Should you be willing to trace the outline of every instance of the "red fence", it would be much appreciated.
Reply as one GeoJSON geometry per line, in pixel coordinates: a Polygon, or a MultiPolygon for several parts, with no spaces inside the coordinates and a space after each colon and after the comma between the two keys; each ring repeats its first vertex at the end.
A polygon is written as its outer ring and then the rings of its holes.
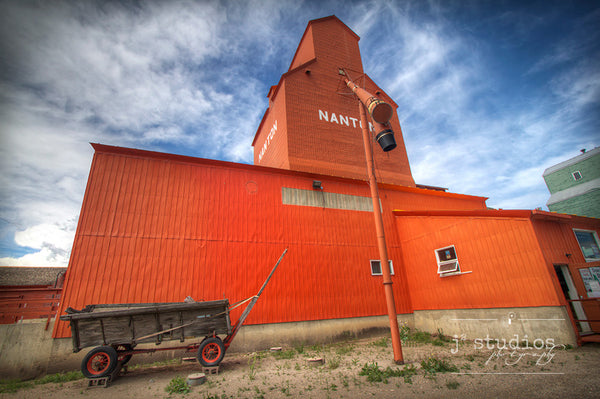
{"type": "Polygon", "coordinates": [[[62,288],[51,288],[35,286],[29,287],[0,287],[0,324],[11,324],[26,319],[36,319],[47,318],[48,322],[56,315],[61,296],[62,288]]]}

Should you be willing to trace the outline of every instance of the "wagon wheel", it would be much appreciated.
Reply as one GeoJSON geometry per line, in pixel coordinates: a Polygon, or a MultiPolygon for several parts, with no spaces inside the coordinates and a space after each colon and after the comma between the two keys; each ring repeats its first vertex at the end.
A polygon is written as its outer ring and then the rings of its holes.
{"type": "Polygon", "coordinates": [[[84,375],[89,378],[93,378],[104,377],[111,374],[116,368],[118,360],[118,356],[116,350],[109,346],[104,346],[100,347],[97,347],[91,350],[84,358],[81,365],[81,370],[84,375]]]}
{"type": "Polygon", "coordinates": [[[120,362],[122,366],[123,366],[128,363],[131,358],[132,358],[133,354],[123,354],[122,352],[130,351],[133,349],[132,345],[128,344],[120,344],[118,345],[113,345],[113,347],[116,351],[118,356],[118,362],[120,362]]]}
{"type": "Polygon", "coordinates": [[[198,361],[204,366],[207,367],[217,366],[223,358],[225,353],[225,348],[223,343],[221,339],[217,337],[211,337],[205,339],[200,345],[197,356],[198,361]]]}

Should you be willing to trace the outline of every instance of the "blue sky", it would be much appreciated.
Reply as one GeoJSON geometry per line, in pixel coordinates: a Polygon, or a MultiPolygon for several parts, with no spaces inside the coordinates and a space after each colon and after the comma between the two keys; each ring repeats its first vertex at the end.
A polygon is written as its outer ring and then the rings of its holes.
{"type": "Polygon", "coordinates": [[[0,1],[0,265],[67,266],[93,152],[89,142],[93,142],[252,164],[252,139],[267,105],[267,91],[288,68],[308,21],[334,14],[358,34],[365,72],[396,101],[415,182],[446,187],[452,192],[489,197],[488,206],[507,209],[544,208],[549,196],[542,177],[543,169],[600,145],[600,1],[594,1],[296,1],[150,1],[144,2],[64,1],[0,1]]]}

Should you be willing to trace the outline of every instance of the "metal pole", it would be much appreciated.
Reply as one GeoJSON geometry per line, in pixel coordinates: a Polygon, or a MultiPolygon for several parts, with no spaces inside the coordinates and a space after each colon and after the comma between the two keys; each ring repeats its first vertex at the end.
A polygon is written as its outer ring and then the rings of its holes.
{"type": "Polygon", "coordinates": [[[375,221],[382,274],[391,334],[394,357],[395,364],[404,364],[400,337],[392,285],[391,274],[389,264],[382,216],[380,208],[380,203],[376,179],[373,166],[373,155],[371,139],[369,132],[365,106],[359,100],[359,106],[363,138],[370,186],[373,206],[373,212],[375,221]]]}

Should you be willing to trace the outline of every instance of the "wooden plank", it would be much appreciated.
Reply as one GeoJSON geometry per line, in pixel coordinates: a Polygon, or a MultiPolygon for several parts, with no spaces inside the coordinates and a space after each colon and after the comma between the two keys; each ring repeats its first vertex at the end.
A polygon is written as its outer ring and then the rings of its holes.
{"type": "Polygon", "coordinates": [[[103,311],[94,309],[92,312],[76,313],[61,316],[61,320],[69,320],[74,319],[78,320],[85,319],[92,319],[136,315],[153,314],[158,312],[162,314],[173,311],[189,311],[187,310],[210,312],[225,312],[229,304],[229,300],[218,300],[216,301],[211,301],[191,303],[182,303],[156,304],[148,306],[141,306],[128,309],[123,309],[103,311]]]}

